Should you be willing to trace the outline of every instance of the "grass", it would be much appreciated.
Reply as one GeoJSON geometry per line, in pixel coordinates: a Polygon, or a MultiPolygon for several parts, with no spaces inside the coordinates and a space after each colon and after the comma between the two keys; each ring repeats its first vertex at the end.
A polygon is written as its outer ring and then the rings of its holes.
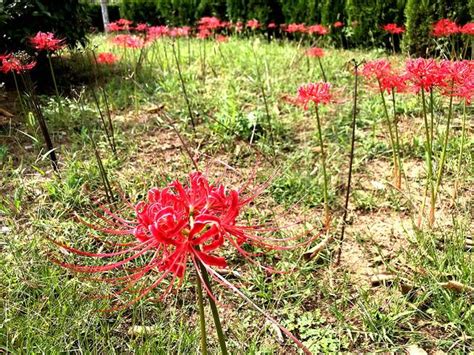
{"type": "MultiPolygon", "coordinates": [[[[57,252],[44,237],[52,238],[94,251],[85,227],[75,221],[73,213],[87,216],[98,200],[105,202],[105,193],[89,136],[93,136],[114,191],[123,190],[133,201],[142,198],[147,189],[184,176],[193,168],[163,112],[172,120],[189,146],[202,154],[202,165],[208,164],[212,176],[222,176],[233,186],[240,177],[223,172],[222,160],[248,175],[258,162],[258,181],[274,176],[266,194],[244,216],[253,222],[274,219],[283,224],[305,217],[311,226],[321,226],[323,176],[320,168],[315,118],[311,110],[304,111],[285,102],[284,95],[294,95],[299,84],[322,79],[317,63],[311,60],[309,70],[298,43],[233,38],[227,43],[220,44],[195,40],[179,42],[179,59],[189,103],[185,99],[169,41],[165,39],[147,52],[139,72],[133,73],[138,53],[116,49],[100,35],[90,39],[101,50],[112,50],[124,58],[117,67],[100,71],[98,81],[107,94],[116,133],[117,158],[110,151],[89,86],[72,85],[58,77],[58,85],[71,91],[62,103],[63,113],[53,97],[41,96],[42,106],[59,155],[61,179],[52,174],[34,117],[15,119],[12,127],[2,127],[0,196],[0,350],[5,352],[166,353],[192,353],[200,351],[197,303],[192,282],[184,282],[182,287],[163,303],[143,301],[125,311],[106,313],[100,311],[110,303],[90,297],[107,287],[86,282],[53,265],[47,256],[57,252]],[[188,107],[196,119],[196,133],[192,132],[188,107]],[[205,67],[198,52],[206,50],[205,67]]],[[[355,175],[349,213],[349,224],[340,266],[334,266],[333,252],[339,247],[335,241],[313,261],[305,261],[302,250],[263,257],[264,263],[292,273],[272,276],[250,266],[235,255],[229,255],[234,273],[227,276],[252,299],[294,333],[314,352],[361,351],[399,351],[414,344],[424,349],[462,353],[473,351],[474,324],[473,291],[446,288],[451,280],[473,287],[474,254],[466,249],[466,238],[472,234],[472,190],[472,154],[464,154],[459,199],[454,205],[450,200],[460,142],[460,119],[454,121],[435,229],[414,227],[423,195],[424,170],[420,104],[414,94],[398,98],[403,153],[408,183],[403,182],[403,194],[391,188],[391,152],[379,97],[365,85],[361,89],[356,138],[355,175]],[[373,282],[374,276],[390,275],[385,282],[373,282]]],[[[342,210],[350,137],[352,75],[346,65],[351,59],[366,60],[384,56],[381,51],[343,51],[330,48],[323,62],[328,80],[334,84],[339,103],[321,108],[329,174],[329,203],[334,214],[333,231],[336,235],[342,210]]],[[[226,306],[221,312],[230,353],[283,353],[294,351],[293,345],[279,335],[279,331],[237,297],[215,286],[217,296],[226,306]]],[[[54,63],[73,74],[91,73],[90,64],[74,52],[68,61],[54,63]]],[[[447,109],[446,101],[437,113],[442,133],[447,109]]],[[[441,151],[442,134],[437,134],[434,149],[437,157],[441,151]]],[[[467,137],[465,152],[472,151],[472,133],[467,137]]],[[[217,338],[211,336],[210,349],[217,353],[217,338]]],[[[209,334],[214,334],[210,312],[207,306],[209,334]]],[[[455,106],[455,117],[461,117],[462,107],[455,106]]],[[[396,56],[390,59],[399,63],[405,58],[396,56]]],[[[100,99],[101,110],[105,110],[104,98],[100,99]]]]}

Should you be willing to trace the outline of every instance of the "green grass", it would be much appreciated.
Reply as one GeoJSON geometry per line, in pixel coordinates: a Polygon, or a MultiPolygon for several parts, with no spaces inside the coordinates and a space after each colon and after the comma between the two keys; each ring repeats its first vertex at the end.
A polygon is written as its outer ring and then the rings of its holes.
{"type": "MultiPolygon", "coordinates": [[[[84,281],[49,262],[48,256],[59,252],[44,237],[54,238],[91,251],[96,247],[86,235],[88,230],[73,218],[74,212],[87,217],[98,201],[105,202],[105,193],[89,135],[94,137],[113,189],[124,192],[133,200],[142,199],[147,189],[184,176],[192,169],[189,158],[180,151],[178,138],[161,112],[166,112],[190,147],[239,169],[247,176],[259,161],[258,182],[273,177],[267,192],[244,214],[251,222],[277,219],[282,225],[304,217],[313,228],[322,224],[322,178],[314,113],[285,103],[284,95],[294,95],[299,84],[322,79],[317,62],[310,61],[310,68],[296,43],[268,43],[261,39],[233,39],[223,44],[190,40],[191,57],[186,39],[180,42],[180,63],[191,109],[197,122],[196,133],[191,132],[189,113],[168,39],[147,50],[141,70],[132,75],[139,54],[114,48],[101,36],[90,38],[101,50],[112,50],[125,59],[113,70],[103,68],[97,80],[104,87],[113,116],[118,154],[114,158],[106,139],[90,87],[74,86],[59,78],[59,85],[72,92],[63,102],[63,113],[53,98],[40,97],[60,162],[61,178],[53,176],[35,118],[17,118],[10,137],[8,126],[0,132],[6,143],[0,144],[0,351],[15,353],[68,352],[101,353],[195,353],[200,350],[197,305],[191,273],[176,294],[172,294],[162,303],[143,301],[126,310],[109,313],[100,312],[111,303],[92,299],[97,292],[107,292],[107,287],[84,281]],[[198,51],[206,50],[205,70],[198,51]],[[267,118],[262,88],[269,108],[267,118]]],[[[439,225],[432,230],[413,228],[423,194],[424,172],[420,106],[415,95],[400,96],[397,108],[402,126],[403,155],[410,168],[409,190],[404,182],[403,195],[389,187],[391,153],[379,97],[364,84],[360,92],[353,192],[350,204],[348,232],[341,265],[335,268],[333,253],[338,247],[335,241],[313,261],[305,261],[300,250],[263,256],[263,263],[292,273],[270,276],[233,254],[226,254],[238,276],[227,276],[258,304],[301,339],[314,352],[361,351],[399,351],[412,344],[428,349],[462,353],[473,351],[474,323],[473,292],[449,290],[442,285],[451,280],[473,287],[474,254],[465,250],[465,240],[473,232],[469,202],[472,197],[472,134],[467,136],[458,203],[451,207],[449,190],[455,179],[456,161],[461,139],[459,118],[454,121],[440,203],[439,225]],[[372,287],[369,276],[378,266],[395,277],[386,284],[372,287]],[[370,266],[369,275],[360,270],[370,266]]],[[[338,102],[321,108],[330,179],[329,200],[334,216],[332,233],[337,234],[342,209],[349,148],[353,77],[346,64],[352,59],[367,60],[383,56],[383,52],[329,50],[323,61],[328,78],[337,93],[338,102]]],[[[289,339],[279,343],[279,331],[238,297],[214,285],[218,298],[229,307],[220,310],[230,353],[281,353],[295,350],[289,339]]],[[[66,65],[72,76],[90,74],[90,65],[77,53],[66,65]]],[[[441,123],[434,147],[436,157],[440,155],[447,103],[438,97],[443,106],[436,114],[441,123]]],[[[218,351],[217,338],[212,335],[209,344],[213,353],[218,351]]],[[[211,315],[206,307],[209,333],[214,334],[211,315]]],[[[222,171],[222,165],[213,161],[211,172],[222,171]]],[[[105,110],[104,98],[100,97],[101,109],[105,110]]],[[[238,179],[229,175],[229,185],[238,179]]],[[[463,110],[456,106],[456,118],[463,110]]],[[[212,159],[203,157],[203,166],[212,159]]]]}

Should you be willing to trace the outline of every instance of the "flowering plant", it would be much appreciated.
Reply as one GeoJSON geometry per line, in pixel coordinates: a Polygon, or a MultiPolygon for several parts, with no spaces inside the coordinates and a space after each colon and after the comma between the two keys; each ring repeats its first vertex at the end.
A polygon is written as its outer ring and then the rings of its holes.
{"type": "MultiPolygon", "coordinates": [[[[81,250],[57,241],[52,241],[68,252],[81,256],[102,259],[120,258],[115,261],[101,265],[80,265],[52,259],[56,264],[76,272],[89,274],[118,272],[119,275],[91,278],[92,280],[106,282],[120,288],[113,293],[117,296],[129,293],[135,295],[125,304],[113,306],[111,310],[123,309],[144,298],[157,288],[166,283],[166,287],[161,291],[160,300],[164,299],[172,290],[174,286],[182,284],[186,273],[191,265],[196,274],[198,286],[203,285],[211,303],[215,305],[215,297],[211,290],[208,278],[208,272],[218,283],[235,291],[235,287],[222,277],[216,270],[226,268],[228,264],[226,251],[230,248],[234,249],[246,260],[272,272],[276,271],[257,262],[254,258],[258,255],[247,251],[244,245],[253,246],[261,250],[286,250],[310,244],[318,235],[298,243],[290,245],[285,244],[302,236],[279,239],[266,237],[260,233],[276,231],[262,226],[250,226],[239,223],[239,216],[243,208],[253,202],[257,196],[263,192],[265,185],[245,193],[246,186],[240,189],[227,189],[221,184],[212,184],[201,172],[194,172],[189,175],[187,183],[183,184],[177,180],[162,188],[153,188],[148,191],[147,199],[132,206],[132,218],[122,216],[101,205],[103,214],[98,215],[104,224],[96,225],[83,220],[83,223],[97,231],[116,238],[124,238],[124,240],[111,242],[103,240],[114,249],[109,252],[90,252],[81,250]],[[154,281],[147,285],[150,276],[154,276],[154,281]]],[[[306,348],[288,330],[277,324],[299,347],[306,348]]],[[[219,334],[220,322],[215,319],[221,346],[225,347],[219,334]]],[[[271,321],[276,322],[273,318],[266,315],[271,321]]]]}

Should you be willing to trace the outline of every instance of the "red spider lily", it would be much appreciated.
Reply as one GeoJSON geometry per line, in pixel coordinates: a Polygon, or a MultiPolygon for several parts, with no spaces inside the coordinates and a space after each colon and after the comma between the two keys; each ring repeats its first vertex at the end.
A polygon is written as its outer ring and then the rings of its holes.
{"type": "Polygon", "coordinates": [[[285,31],[289,33],[305,33],[307,30],[306,26],[304,24],[300,24],[292,23],[293,24],[288,24],[288,25],[285,31]]]}
{"type": "Polygon", "coordinates": [[[460,32],[464,34],[474,36],[474,22],[471,22],[466,24],[460,28],[460,32]]]}
{"type": "Polygon", "coordinates": [[[20,74],[24,72],[28,71],[35,67],[37,63],[36,61],[32,61],[28,63],[25,63],[21,60],[10,54],[9,54],[2,56],[2,62],[1,60],[2,65],[0,69],[5,74],[10,72],[20,74]]]}
{"type": "Polygon", "coordinates": [[[169,34],[169,30],[168,26],[150,26],[148,29],[147,36],[150,40],[154,40],[158,38],[160,38],[169,34]]]}
{"type": "Polygon", "coordinates": [[[445,76],[445,72],[434,59],[416,58],[418,59],[410,59],[406,61],[406,76],[409,81],[413,84],[415,92],[417,92],[421,89],[427,90],[431,90],[435,86],[441,85],[445,76]]]}
{"type": "MultiPolygon", "coordinates": [[[[311,243],[316,237],[293,245],[275,244],[297,239],[293,237],[282,239],[272,239],[256,233],[260,231],[274,231],[274,229],[264,229],[259,226],[247,226],[239,224],[237,220],[242,208],[250,204],[264,190],[260,187],[247,194],[243,194],[243,189],[226,189],[222,184],[211,184],[202,173],[191,173],[185,186],[176,180],[164,188],[153,188],[148,192],[147,200],[137,203],[133,209],[133,219],[126,219],[101,206],[106,216],[97,215],[109,225],[105,227],[83,222],[96,230],[115,237],[125,237],[125,241],[114,243],[118,251],[93,253],[80,250],[59,242],[53,242],[73,254],[95,258],[120,258],[120,260],[98,266],[80,265],[54,260],[57,264],[76,272],[91,274],[116,270],[128,272],[122,276],[93,279],[124,286],[118,293],[139,292],[125,307],[143,298],[169,278],[170,282],[160,298],[163,298],[169,293],[178,278],[181,284],[189,265],[197,265],[199,261],[207,267],[225,268],[228,264],[222,252],[231,247],[247,260],[260,266],[252,257],[256,255],[242,249],[244,243],[268,250],[287,250],[311,243]],[[157,277],[151,285],[134,290],[139,283],[146,280],[144,276],[156,273],[157,277]],[[124,270],[125,265],[133,264],[131,269],[124,270]]],[[[197,275],[201,277],[199,268],[195,268],[197,275]]]]}
{"type": "Polygon", "coordinates": [[[203,17],[199,20],[198,25],[198,29],[201,30],[206,29],[210,31],[212,31],[218,29],[222,26],[221,21],[216,17],[203,17]]]}
{"type": "Polygon", "coordinates": [[[173,38],[184,37],[188,37],[190,33],[191,29],[192,28],[188,26],[184,26],[182,27],[176,27],[171,29],[168,34],[169,34],[169,36],[173,38]]]}
{"type": "Polygon", "coordinates": [[[107,27],[108,31],[115,32],[121,31],[122,30],[122,26],[118,25],[116,22],[112,22],[107,25],[107,27]]]}
{"type": "Polygon", "coordinates": [[[305,110],[307,110],[311,101],[316,105],[323,104],[327,104],[333,101],[333,97],[331,91],[331,84],[324,82],[319,82],[317,83],[310,83],[303,85],[298,88],[298,93],[297,97],[294,102],[299,105],[302,105],[305,110]]]}
{"type": "Polygon", "coordinates": [[[116,63],[118,59],[113,53],[109,52],[102,52],[97,55],[97,63],[102,64],[106,64],[111,65],[116,63]]]}
{"type": "Polygon", "coordinates": [[[273,22],[272,22],[267,25],[267,29],[271,29],[272,30],[277,28],[277,25],[273,22]]]}
{"type": "Polygon", "coordinates": [[[128,30],[131,25],[132,25],[133,21],[122,18],[116,21],[116,22],[120,27],[121,25],[123,30],[128,30]]]}
{"type": "Polygon", "coordinates": [[[405,30],[403,27],[399,27],[398,25],[394,23],[389,23],[391,24],[387,24],[382,27],[384,31],[385,31],[392,34],[400,34],[405,32],[405,30]]]}
{"type": "Polygon", "coordinates": [[[246,27],[250,28],[251,30],[255,30],[259,28],[260,26],[260,25],[259,21],[255,19],[250,19],[252,20],[248,20],[246,24],[246,27]]]}
{"type": "Polygon", "coordinates": [[[139,32],[146,32],[148,30],[149,26],[148,24],[144,23],[140,23],[135,26],[135,30],[139,32]]]}
{"type": "Polygon", "coordinates": [[[307,31],[310,35],[311,34],[325,35],[329,33],[329,29],[323,25],[317,24],[316,25],[308,26],[307,31]]]}
{"type": "Polygon", "coordinates": [[[337,22],[334,22],[333,27],[336,28],[340,28],[344,26],[343,22],[339,21],[335,21],[337,22]]]}
{"type": "Polygon", "coordinates": [[[386,92],[391,93],[393,89],[396,93],[402,93],[407,91],[408,87],[406,83],[407,79],[406,74],[400,74],[394,71],[391,66],[390,62],[384,59],[369,61],[363,66],[362,75],[368,78],[375,78],[377,81],[377,88],[382,92],[386,92]]]}
{"type": "Polygon", "coordinates": [[[118,34],[120,35],[116,35],[112,40],[112,44],[113,43],[117,45],[129,48],[141,48],[144,46],[145,42],[143,38],[134,35],[122,34],[118,34]]]}
{"type": "Polygon", "coordinates": [[[322,48],[316,47],[312,47],[306,51],[306,55],[312,57],[322,58],[325,54],[324,49],[322,48]]]}
{"type": "Polygon", "coordinates": [[[445,74],[443,83],[441,85],[443,88],[442,92],[444,95],[458,97],[463,99],[469,104],[474,94],[474,69],[473,62],[468,60],[456,61],[451,61],[445,60],[440,63],[440,66],[445,74]]]}
{"type": "Polygon", "coordinates": [[[10,58],[11,54],[3,54],[5,55],[0,55],[0,62],[4,60],[5,59],[6,59],[10,58]]]}
{"type": "Polygon", "coordinates": [[[206,39],[212,35],[211,31],[205,28],[201,29],[200,29],[197,34],[197,38],[202,39],[206,39]]]}
{"type": "Polygon", "coordinates": [[[55,51],[60,49],[65,46],[63,39],[57,39],[53,33],[49,32],[44,33],[40,31],[34,37],[30,38],[30,42],[35,49],[40,50],[55,51]]]}
{"type": "Polygon", "coordinates": [[[447,37],[460,32],[460,29],[456,23],[448,19],[441,19],[433,25],[432,31],[432,35],[436,37],[447,37]]]}
{"type": "Polygon", "coordinates": [[[216,37],[216,41],[221,43],[226,42],[228,42],[229,39],[230,38],[224,35],[217,35],[216,37]]]}

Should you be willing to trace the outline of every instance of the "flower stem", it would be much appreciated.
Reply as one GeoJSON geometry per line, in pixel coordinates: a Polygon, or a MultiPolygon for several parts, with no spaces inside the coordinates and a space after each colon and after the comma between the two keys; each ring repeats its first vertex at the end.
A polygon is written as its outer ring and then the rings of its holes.
{"type": "MultiPolygon", "coordinates": [[[[433,177],[432,154],[432,138],[430,135],[430,129],[427,116],[427,110],[425,96],[425,92],[424,88],[421,88],[421,94],[423,111],[423,115],[425,127],[426,140],[425,144],[427,165],[427,186],[430,190],[431,196],[431,210],[434,211],[434,187],[432,179],[433,177]]],[[[429,222],[431,226],[434,221],[434,216],[430,216],[429,222]]]]}
{"type": "Polygon", "coordinates": [[[53,67],[50,53],[48,53],[47,56],[49,64],[53,82],[54,87],[58,104],[62,107],[62,103],[61,105],[59,90],[58,89],[54,71],[53,67]]]}
{"type": "Polygon", "coordinates": [[[12,71],[15,86],[20,104],[22,111],[23,115],[24,113],[25,119],[27,116],[27,114],[23,100],[19,87],[17,77],[14,71],[12,71]]]}
{"type": "Polygon", "coordinates": [[[317,58],[320,68],[323,78],[324,82],[327,82],[327,77],[322,64],[321,58],[317,57],[317,58]]]}
{"type": "Polygon", "coordinates": [[[203,355],[207,355],[208,354],[207,345],[207,341],[206,324],[204,310],[203,297],[203,293],[201,281],[199,277],[197,277],[197,289],[198,297],[199,311],[200,321],[201,343],[201,352],[203,355]]]}
{"type": "Polygon", "coordinates": [[[321,161],[323,173],[324,181],[324,187],[323,194],[324,200],[325,222],[325,226],[328,227],[330,221],[328,201],[328,180],[326,166],[326,159],[324,147],[324,143],[323,139],[318,105],[315,105],[317,124],[318,136],[320,145],[321,155],[321,161]]]}
{"type": "Polygon", "coordinates": [[[392,89],[392,95],[393,115],[393,119],[395,135],[395,140],[397,153],[398,167],[398,178],[396,182],[396,185],[400,190],[401,186],[401,182],[403,169],[401,156],[400,149],[400,142],[398,126],[396,110],[395,95],[395,89],[392,89]]]}
{"type": "Polygon", "coordinates": [[[398,157],[398,152],[397,147],[395,141],[393,129],[391,119],[389,115],[387,106],[383,90],[380,81],[379,82],[379,89],[383,105],[384,112],[387,123],[392,151],[394,169],[393,174],[395,182],[396,184],[398,180],[398,176],[400,175],[397,157],[398,157]]]}
{"type": "MultiPolygon", "coordinates": [[[[452,113],[453,103],[453,95],[450,96],[448,116],[446,126],[446,130],[444,139],[442,152],[441,154],[437,177],[436,181],[434,197],[434,201],[431,208],[434,208],[439,190],[442,178],[443,169],[445,164],[447,147],[448,143],[450,123],[452,118],[453,112],[452,113]]],[[[453,90],[454,84],[454,80],[452,83],[451,90],[453,90]]],[[[434,215],[434,211],[430,211],[430,215],[434,215]]]]}
{"type": "MultiPolygon", "coordinates": [[[[208,297],[213,317],[216,328],[216,330],[218,337],[219,344],[223,355],[227,355],[228,353],[226,345],[225,339],[220,320],[216,304],[212,297],[208,297]]],[[[200,260],[196,260],[199,266],[202,277],[208,291],[212,292],[210,283],[208,273],[205,267],[200,260]]]]}
{"type": "Polygon", "coordinates": [[[347,218],[351,186],[352,174],[355,146],[356,117],[357,117],[358,79],[358,68],[360,64],[354,60],[355,77],[354,88],[354,96],[352,117],[351,130],[351,147],[349,159],[349,167],[347,181],[344,210],[343,215],[339,247],[337,253],[336,261],[335,265],[339,265],[342,252],[342,244],[344,239],[346,223],[347,218]]]}
{"type": "Polygon", "coordinates": [[[466,121],[466,103],[464,100],[463,111],[462,127],[461,136],[461,142],[458,159],[457,166],[457,170],[455,182],[454,187],[453,197],[453,201],[455,201],[457,195],[457,191],[459,183],[459,178],[461,170],[462,159],[464,148],[465,141],[466,121]]]}

